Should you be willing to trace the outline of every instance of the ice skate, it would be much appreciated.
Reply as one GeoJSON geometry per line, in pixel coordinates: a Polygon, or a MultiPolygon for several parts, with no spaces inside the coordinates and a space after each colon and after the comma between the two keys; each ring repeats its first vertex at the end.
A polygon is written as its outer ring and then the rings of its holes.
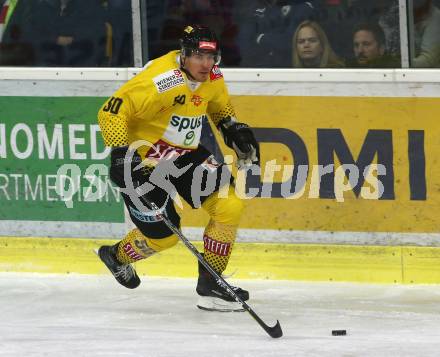
{"type": "Polygon", "coordinates": [[[133,289],[139,286],[140,280],[134,268],[129,264],[123,264],[118,261],[116,257],[116,252],[117,246],[101,246],[97,252],[97,254],[113,275],[120,284],[130,289],[133,289]]]}
{"type": "MultiPolygon", "coordinates": [[[[203,266],[199,261],[199,276],[196,291],[199,296],[197,307],[203,310],[224,312],[241,311],[245,311],[240,303],[235,300],[221,284],[221,282],[216,280],[203,266]]],[[[249,292],[238,287],[231,286],[234,291],[241,300],[246,301],[249,299],[249,292]]]]}

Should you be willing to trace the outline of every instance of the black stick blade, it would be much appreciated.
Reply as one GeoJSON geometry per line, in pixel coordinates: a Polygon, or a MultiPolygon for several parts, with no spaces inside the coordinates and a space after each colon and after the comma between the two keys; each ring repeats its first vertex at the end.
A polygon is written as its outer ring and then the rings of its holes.
{"type": "Polygon", "coordinates": [[[266,325],[264,328],[269,335],[273,338],[279,338],[283,336],[283,333],[279,322],[277,319],[277,322],[275,326],[271,327],[266,325]]]}

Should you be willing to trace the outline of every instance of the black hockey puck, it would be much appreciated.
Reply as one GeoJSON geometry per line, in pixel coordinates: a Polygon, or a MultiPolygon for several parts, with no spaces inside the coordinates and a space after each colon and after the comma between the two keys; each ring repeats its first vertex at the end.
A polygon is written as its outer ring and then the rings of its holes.
{"type": "Polygon", "coordinates": [[[332,330],[332,335],[335,336],[343,336],[347,334],[346,330],[332,330]]]}

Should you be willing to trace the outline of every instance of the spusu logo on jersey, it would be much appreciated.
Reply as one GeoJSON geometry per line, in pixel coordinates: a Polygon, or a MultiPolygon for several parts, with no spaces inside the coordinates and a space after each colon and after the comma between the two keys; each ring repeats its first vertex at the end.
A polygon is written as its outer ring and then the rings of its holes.
{"type": "Polygon", "coordinates": [[[199,128],[202,124],[203,119],[207,119],[207,115],[203,115],[195,117],[183,117],[176,115],[172,115],[170,123],[173,127],[177,128],[177,132],[181,132],[187,129],[195,130],[195,129],[199,128]]]}
{"type": "Polygon", "coordinates": [[[185,82],[185,80],[183,76],[181,71],[177,69],[173,69],[173,70],[168,71],[161,74],[153,78],[153,81],[159,93],[161,93],[169,90],[177,86],[183,85],[185,82]]]}
{"type": "Polygon", "coordinates": [[[181,146],[197,146],[200,140],[201,133],[203,120],[207,120],[207,115],[205,114],[198,116],[191,117],[187,116],[182,116],[173,114],[170,119],[168,126],[163,134],[163,138],[169,142],[181,146]]]}

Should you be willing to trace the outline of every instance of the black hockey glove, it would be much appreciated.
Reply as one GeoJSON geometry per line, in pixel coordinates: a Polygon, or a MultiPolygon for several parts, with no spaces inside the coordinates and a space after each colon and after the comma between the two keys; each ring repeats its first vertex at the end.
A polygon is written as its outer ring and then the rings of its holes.
{"type": "Polygon", "coordinates": [[[149,174],[151,173],[152,169],[148,167],[141,167],[135,170],[135,168],[141,164],[142,160],[139,154],[135,151],[127,154],[128,149],[129,151],[128,145],[123,147],[112,148],[111,152],[111,156],[110,177],[113,182],[117,183],[119,187],[126,187],[125,179],[124,174],[124,170],[130,170],[130,175],[133,183],[136,183],[136,185],[140,185],[148,180],[149,174]]]}
{"type": "Polygon", "coordinates": [[[250,127],[247,124],[236,122],[230,119],[222,120],[218,126],[218,127],[224,139],[226,145],[231,148],[236,152],[238,159],[237,166],[240,168],[254,164],[260,165],[259,146],[250,127]]]}

